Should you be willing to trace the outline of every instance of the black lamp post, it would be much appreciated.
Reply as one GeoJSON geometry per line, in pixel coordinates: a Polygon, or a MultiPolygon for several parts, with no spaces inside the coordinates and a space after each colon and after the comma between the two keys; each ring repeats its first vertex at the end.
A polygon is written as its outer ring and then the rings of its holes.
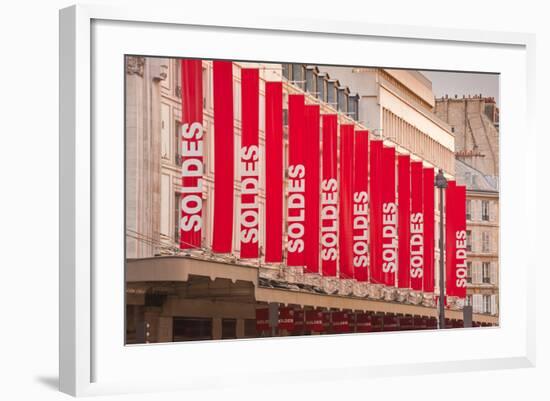
{"type": "Polygon", "coordinates": [[[435,185],[439,190],[440,221],[439,240],[439,251],[440,249],[439,264],[439,329],[445,329],[445,312],[444,308],[445,286],[445,280],[444,276],[445,272],[444,265],[444,223],[443,225],[444,217],[444,199],[443,192],[447,187],[447,181],[443,173],[442,169],[439,169],[437,176],[435,178],[435,185]]]}

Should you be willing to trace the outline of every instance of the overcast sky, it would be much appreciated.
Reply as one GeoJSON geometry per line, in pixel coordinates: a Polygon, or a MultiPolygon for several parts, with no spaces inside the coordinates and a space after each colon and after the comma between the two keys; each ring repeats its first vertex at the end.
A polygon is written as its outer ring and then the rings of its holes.
{"type": "Polygon", "coordinates": [[[464,95],[475,95],[481,94],[484,96],[494,97],[499,107],[499,74],[475,73],[447,72],[441,71],[420,71],[432,81],[433,92],[436,97],[441,97],[445,95],[452,97],[456,94],[460,98],[464,95]]]}

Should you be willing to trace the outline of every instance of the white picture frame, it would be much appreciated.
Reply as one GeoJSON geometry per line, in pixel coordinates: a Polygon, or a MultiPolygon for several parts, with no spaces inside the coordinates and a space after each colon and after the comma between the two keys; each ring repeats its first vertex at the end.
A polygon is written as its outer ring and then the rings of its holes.
{"type": "Polygon", "coordinates": [[[535,135],[530,114],[534,107],[534,36],[527,34],[371,24],[355,21],[333,21],[267,17],[232,19],[217,15],[186,15],[182,10],[123,8],[78,5],[60,11],[60,390],[73,396],[144,391],[203,389],[215,382],[217,386],[240,386],[253,379],[258,383],[280,380],[292,381],[298,371],[301,380],[353,378],[359,380],[390,374],[449,372],[534,366],[535,356],[534,277],[535,255],[522,232],[533,231],[537,208],[527,201],[534,195],[533,175],[527,173],[535,170],[535,135]],[[239,59],[253,59],[297,61],[301,57],[315,57],[318,63],[497,72],[501,74],[501,274],[501,323],[499,328],[337,336],[248,340],[126,347],[123,340],[123,279],[123,229],[118,226],[124,207],[120,180],[123,175],[123,118],[123,84],[123,54],[134,54],[239,59]],[[199,45],[178,46],[174,37],[204,38],[199,45]],[[216,37],[222,34],[241,41],[237,47],[229,40],[216,50],[216,37]],[[333,46],[336,40],[341,48],[331,54],[323,53],[320,40],[333,46]],[[278,46],[255,46],[259,38],[271,44],[289,44],[284,55],[278,46]],[[363,48],[378,50],[370,63],[366,63],[363,48]],[[181,364],[182,355],[193,362],[192,366],[181,364]],[[269,358],[270,364],[259,363],[259,355],[269,358]],[[377,351],[391,346],[392,352],[385,354],[377,351]],[[139,361],[149,368],[137,372],[139,361]],[[111,223],[120,230],[103,230],[111,223]],[[403,348],[408,343],[417,344],[415,349],[403,348]],[[459,56],[467,54],[478,56],[470,59],[459,56]],[[512,272],[507,266],[523,267],[512,272]],[[239,361],[236,366],[223,360],[239,361]],[[217,360],[215,366],[203,362],[217,360]],[[520,139],[512,132],[523,132],[520,139]],[[437,60],[429,55],[438,52],[437,60]]]}

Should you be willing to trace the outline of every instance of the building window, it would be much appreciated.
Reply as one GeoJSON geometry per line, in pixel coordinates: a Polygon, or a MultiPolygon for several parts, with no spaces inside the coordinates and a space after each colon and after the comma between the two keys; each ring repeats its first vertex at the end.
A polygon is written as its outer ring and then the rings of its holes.
{"type": "Polygon", "coordinates": [[[466,282],[468,283],[472,283],[472,262],[468,261],[470,262],[467,262],[467,271],[466,282]]]}
{"type": "Polygon", "coordinates": [[[482,208],[482,220],[485,221],[489,221],[489,201],[485,200],[483,200],[481,204],[482,208]]]}
{"type": "Polygon", "coordinates": [[[487,284],[491,283],[490,282],[490,263],[488,262],[483,262],[482,265],[482,283],[487,284]]]}
{"type": "Polygon", "coordinates": [[[181,132],[182,126],[181,121],[177,120],[175,122],[175,136],[174,157],[174,161],[175,165],[180,166],[181,166],[181,132]]]}
{"type": "Polygon", "coordinates": [[[180,229],[179,225],[180,221],[180,205],[181,197],[180,193],[176,192],[175,194],[174,201],[175,201],[174,206],[175,211],[174,216],[174,241],[178,246],[180,242],[180,229]]]}
{"type": "Polygon", "coordinates": [[[482,313],[486,313],[487,314],[491,313],[491,296],[489,295],[483,295],[482,313]]]}
{"type": "Polygon", "coordinates": [[[327,84],[326,80],[327,76],[326,74],[319,74],[317,77],[317,97],[322,101],[326,102],[327,84]]]}
{"type": "Polygon", "coordinates": [[[490,252],[490,237],[489,232],[485,231],[483,232],[482,233],[482,252],[486,253],[490,252]]]}
{"type": "Polygon", "coordinates": [[[472,208],[472,202],[471,200],[467,200],[466,203],[466,218],[467,220],[471,220],[472,214],[471,212],[472,208]]]}
{"type": "Polygon", "coordinates": [[[471,252],[472,250],[472,234],[471,230],[467,230],[466,233],[466,248],[468,252],[471,252]]]}
{"type": "Polygon", "coordinates": [[[333,107],[336,107],[336,81],[328,81],[327,84],[327,103],[333,107]]]}
{"type": "Polygon", "coordinates": [[[465,306],[473,306],[472,303],[472,295],[467,295],[465,299],[465,306]]]}
{"type": "Polygon", "coordinates": [[[305,90],[308,92],[317,96],[317,77],[318,71],[316,67],[308,67],[306,70],[305,90]]]}
{"type": "Polygon", "coordinates": [[[212,340],[212,319],[210,318],[175,317],[173,318],[173,342],[181,341],[202,340],[212,340]]]}
{"type": "Polygon", "coordinates": [[[338,111],[345,113],[347,113],[348,109],[347,110],[348,102],[348,94],[346,89],[344,88],[339,88],[337,92],[337,97],[338,95],[337,102],[337,107],[338,111]]]}
{"type": "Polygon", "coordinates": [[[359,95],[357,94],[353,96],[349,96],[348,103],[348,115],[357,122],[359,119],[358,111],[359,95]]]}
{"type": "Polygon", "coordinates": [[[303,65],[301,64],[292,64],[292,79],[291,79],[294,84],[295,85],[303,90],[305,86],[305,69],[303,65]]]}
{"type": "Polygon", "coordinates": [[[290,72],[291,72],[290,68],[290,64],[284,63],[286,64],[282,64],[282,74],[285,79],[290,80],[290,72]]]}

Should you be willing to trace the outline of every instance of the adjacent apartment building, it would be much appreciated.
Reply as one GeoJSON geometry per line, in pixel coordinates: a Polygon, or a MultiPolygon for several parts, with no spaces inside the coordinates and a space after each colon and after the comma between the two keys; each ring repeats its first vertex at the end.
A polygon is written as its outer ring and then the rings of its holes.
{"type": "Polygon", "coordinates": [[[458,183],[466,186],[467,206],[468,260],[469,281],[466,302],[472,305],[475,313],[498,315],[499,307],[499,289],[498,285],[499,269],[499,129],[499,109],[494,98],[480,95],[465,95],[461,97],[455,95],[454,97],[445,96],[435,100],[434,113],[448,123],[455,137],[456,155],[456,178],[458,183]]]}

